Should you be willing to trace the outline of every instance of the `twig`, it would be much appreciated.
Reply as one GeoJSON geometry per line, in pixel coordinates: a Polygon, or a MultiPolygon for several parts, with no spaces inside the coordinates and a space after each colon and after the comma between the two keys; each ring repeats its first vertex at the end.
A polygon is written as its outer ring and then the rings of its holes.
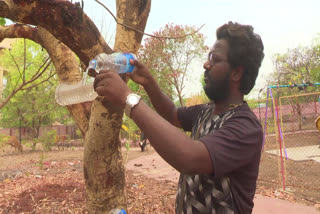
{"type": "Polygon", "coordinates": [[[115,15],[102,3],[99,0],[95,0],[95,1],[107,10],[114,19],[116,23],[123,26],[140,33],[154,38],[163,39],[175,39],[184,38],[190,35],[192,35],[200,31],[200,29],[206,24],[204,24],[199,28],[195,31],[191,33],[187,34],[177,37],[163,37],[157,36],[150,34],[146,33],[135,28],[119,22],[115,15]]]}
{"type": "Polygon", "coordinates": [[[15,90],[18,84],[19,80],[20,79],[22,74],[21,73],[19,66],[16,61],[13,55],[12,54],[10,49],[9,48],[9,53],[14,63],[15,64],[20,75],[18,76],[20,76],[19,79],[18,79],[16,84],[13,88],[13,90],[15,90]]]}
{"type": "MultiPolygon", "coordinates": [[[[25,86],[33,82],[38,78],[44,73],[51,63],[51,61],[47,62],[49,63],[46,62],[50,59],[50,57],[48,57],[35,74],[34,74],[30,80],[23,83],[18,87],[18,82],[14,89],[8,97],[1,103],[0,104],[0,109],[9,102],[10,99],[20,90],[25,86]],[[44,65],[47,63],[48,64],[44,67],[44,65]],[[41,72],[41,68],[43,67],[43,69],[41,72]]],[[[48,79],[52,77],[51,75],[48,79]]],[[[28,88],[23,88],[26,89],[28,88]]],[[[29,88],[31,88],[30,86],[29,88]]]]}
{"type": "Polygon", "coordinates": [[[47,57],[43,63],[33,75],[31,79],[31,80],[33,79],[37,79],[35,78],[39,77],[39,72],[40,74],[40,75],[44,72],[51,63],[51,61],[50,57],[47,57]],[[41,73],[41,70],[44,66],[45,66],[46,66],[43,70],[41,73]]]}
{"type": "Polygon", "coordinates": [[[29,194],[34,204],[36,204],[36,202],[34,198],[31,193],[29,194]]]}
{"type": "Polygon", "coordinates": [[[49,76],[49,77],[38,83],[30,86],[28,87],[22,87],[21,90],[27,90],[37,86],[45,82],[46,82],[53,77],[56,73],[53,73],[53,74],[49,76]]]}
{"type": "Polygon", "coordinates": [[[24,67],[23,72],[22,76],[23,74],[22,82],[24,83],[25,82],[25,78],[26,66],[26,40],[24,37],[24,67]]]}

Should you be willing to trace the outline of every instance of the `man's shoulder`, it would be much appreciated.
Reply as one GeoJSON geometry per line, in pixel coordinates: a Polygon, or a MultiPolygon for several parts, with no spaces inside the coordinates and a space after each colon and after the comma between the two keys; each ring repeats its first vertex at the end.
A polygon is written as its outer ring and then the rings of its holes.
{"type": "Polygon", "coordinates": [[[203,109],[212,108],[212,103],[204,103],[202,104],[198,104],[185,107],[179,107],[179,108],[194,109],[201,109],[201,110],[203,109]]]}
{"type": "Polygon", "coordinates": [[[206,104],[200,104],[184,107],[179,107],[178,109],[178,113],[185,113],[198,114],[202,112],[202,111],[207,109],[212,108],[212,104],[208,103],[204,103],[206,104]]]}
{"type": "Polygon", "coordinates": [[[234,113],[230,119],[232,120],[228,120],[228,124],[234,124],[237,126],[243,127],[240,130],[245,127],[247,129],[242,131],[249,131],[249,130],[253,132],[262,132],[262,126],[259,120],[255,114],[256,113],[252,112],[250,108],[246,102],[243,105],[236,109],[234,113]]]}
{"type": "Polygon", "coordinates": [[[257,117],[254,113],[250,108],[248,104],[246,103],[248,102],[244,102],[243,105],[236,110],[236,115],[246,116],[259,122],[258,118],[257,117]]]}

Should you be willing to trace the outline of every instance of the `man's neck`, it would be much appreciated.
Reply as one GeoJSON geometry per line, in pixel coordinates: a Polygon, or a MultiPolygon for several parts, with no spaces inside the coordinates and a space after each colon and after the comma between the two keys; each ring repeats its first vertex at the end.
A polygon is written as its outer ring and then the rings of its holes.
{"type": "Polygon", "coordinates": [[[214,102],[215,106],[214,111],[213,109],[213,114],[218,115],[222,113],[226,112],[235,107],[242,104],[244,100],[243,97],[244,96],[237,96],[235,97],[230,97],[225,100],[217,102],[214,102]]]}

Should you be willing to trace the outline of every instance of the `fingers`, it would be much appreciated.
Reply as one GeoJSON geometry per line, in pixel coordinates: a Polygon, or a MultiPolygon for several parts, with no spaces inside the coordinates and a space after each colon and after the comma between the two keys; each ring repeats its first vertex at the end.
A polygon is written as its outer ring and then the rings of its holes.
{"type": "Polygon", "coordinates": [[[110,78],[110,73],[112,72],[108,72],[102,71],[96,75],[94,80],[93,87],[94,85],[94,90],[98,91],[97,90],[97,87],[102,86],[106,85],[104,84],[106,83],[103,83],[108,81],[108,78],[110,78]]]}
{"type": "Polygon", "coordinates": [[[130,59],[130,64],[133,65],[138,68],[142,68],[144,65],[137,60],[133,59],[130,59]]]}
{"type": "Polygon", "coordinates": [[[99,96],[102,96],[104,93],[106,89],[104,86],[99,86],[95,88],[95,90],[99,96]]]}
{"type": "Polygon", "coordinates": [[[131,59],[129,60],[130,64],[135,66],[136,65],[138,61],[134,59],[131,59]]]}
{"type": "Polygon", "coordinates": [[[88,75],[92,77],[95,77],[98,73],[93,69],[91,67],[88,71],[88,75]]]}
{"type": "Polygon", "coordinates": [[[119,84],[119,81],[123,82],[123,81],[120,76],[116,73],[111,71],[103,70],[99,72],[95,77],[93,85],[94,88],[97,92],[97,88],[100,87],[108,86],[118,82],[119,84]]]}
{"type": "Polygon", "coordinates": [[[133,66],[135,67],[131,73],[127,73],[127,76],[132,77],[134,73],[135,74],[138,70],[139,71],[145,68],[144,65],[137,60],[133,59],[131,59],[130,62],[131,65],[135,65],[133,66]]]}

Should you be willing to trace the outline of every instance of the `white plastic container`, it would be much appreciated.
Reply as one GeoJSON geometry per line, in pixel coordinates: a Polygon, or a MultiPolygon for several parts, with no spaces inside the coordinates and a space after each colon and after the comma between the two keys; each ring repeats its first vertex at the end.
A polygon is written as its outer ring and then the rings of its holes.
{"type": "Polygon", "coordinates": [[[129,59],[136,59],[135,55],[128,53],[116,53],[109,55],[104,53],[100,53],[102,54],[97,55],[94,59],[90,61],[87,71],[84,75],[83,79],[79,82],[75,84],[70,84],[62,83],[56,87],[55,98],[58,104],[63,106],[68,105],[80,103],[94,100],[98,95],[94,90],[93,85],[93,81],[95,79],[87,75],[89,69],[93,69],[98,73],[102,70],[107,69],[111,69],[115,71],[120,74],[122,73],[131,72],[134,68],[134,66],[130,64],[129,59]]]}

